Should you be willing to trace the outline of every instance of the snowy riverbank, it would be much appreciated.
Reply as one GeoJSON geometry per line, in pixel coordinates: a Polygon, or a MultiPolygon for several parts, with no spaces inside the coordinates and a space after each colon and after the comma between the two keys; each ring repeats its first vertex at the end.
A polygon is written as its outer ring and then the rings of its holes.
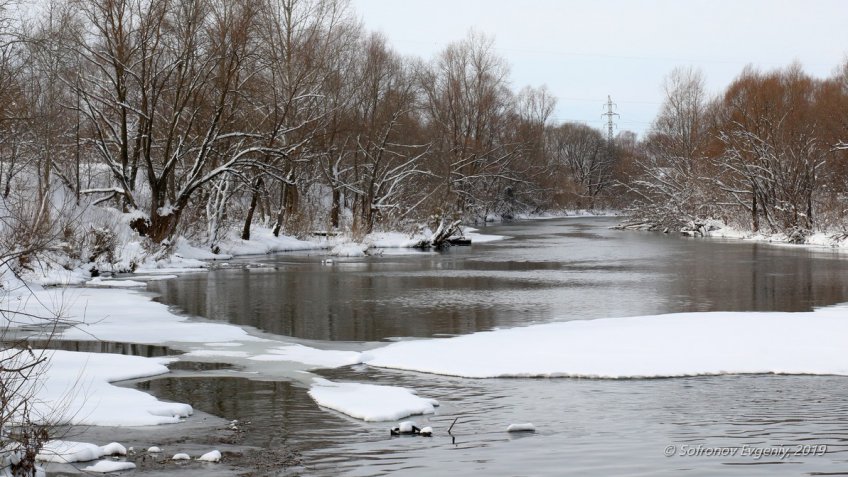
{"type": "MultiPolygon", "coordinates": [[[[666,228],[664,233],[676,233],[692,237],[715,238],[750,241],[770,244],[816,248],[826,248],[839,250],[848,248],[848,234],[842,230],[821,230],[811,233],[799,233],[792,235],[785,233],[775,233],[755,232],[734,227],[718,220],[709,219],[695,223],[691,222],[680,230],[676,232],[666,228]]],[[[618,229],[659,231],[664,229],[651,223],[629,223],[625,222],[614,227],[618,229]]]]}
{"type": "Polygon", "coordinates": [[[772,234],[762,233],[756,233],[737,229],[722,223],[716,223],[717,229],[708,232],[707,237],[744,240],[782,245],[803,246],[819,248],[828,248],[833,249],[848,250],[848,238],[844,231],[818,231],[808,236],[804,237],[804,243],[797,243],[793,241],[793,238],[783,233],[776,233],[772,234]]]}
{"type": "MultiPolygon", "coordinates": [[[[143,276],[138,280],[166,279],[177,273],[205,270],[211,262],[223,262],[236,257],[258,256],[276,253],[299,251],[315,251],[331,256],[355,257],[381,253],[385,250],[410,250],[431,237],[433,232],[426,228],[416,233],[388,232],[374,232],[357,241],[347,234],[328,236],[316,235],[306,240],[284,235],[274,236],[271,229],[257,226],[253,228],[250,240],[243,240],[234,232],[227,238],[219,242],[215,253],[182,237],[176,238],[169,254],[163,256],[149,253],[138,238],[129,233],[117,236],[113,262],[84,263],[57,252],[49,252],[39,261],[20,271],[22,278],[29,283],[45,286],[71,286],[80,285],[110,287],[143,287],[144,282],[124,280],[120,282],[105,280],[99,277],[130,271],[143,276]]],[[[485,234],[472,227],[461,227],[464,237],[471,240],[472,245],[508,239],[504,236],[485,234]]]]}

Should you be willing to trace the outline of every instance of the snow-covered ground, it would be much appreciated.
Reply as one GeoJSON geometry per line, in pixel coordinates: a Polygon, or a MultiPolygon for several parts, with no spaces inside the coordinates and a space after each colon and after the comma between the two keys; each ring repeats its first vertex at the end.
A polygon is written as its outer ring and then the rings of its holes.
{"type": "Polygon", "coordinates": [[[565,210],[549,211],[532,214],[526,213],[518,214],[516,218],[524,220],[543,220],[567,218],[594,217],[613,217],[625,215],[621,210],[613,209],[563,209],[565,210]]]}
{"type": "MultiPolygon", "coordinates": [[[[223,261],[238,256],[250,256],[292,251],[324,250],[329,255],[348,257],[361,257],[369,254],[371,249],[410,250],[433,233],[428,229],[413,234],[394,232],[376,232],[368,235],[361,241],[356,241],[348,235],[326,237],[318,236],[305,240],[283,235],[275,237],[270,228],[253,227],[250,241],[243,240],[233,232],[218,244],[218,254],[193,244],[183,237],[178,237],[173,245],[173,253],[163,258],[158,258],[147,254],[138,238],[126,233],[122,236],[116,250],[115,263],[107,264],[99,263],[96,268],[93,264],[70,263],[67,257],[48,255],[47,260],[38,263],[36,269],[25,271],[23,277],[28,283],[46,286],[69,286],[84,285],[94,287],[141,287],[145,284],[137,280],[113,280],[108,277],[92,276],[91,269],[98,268],[99,273],[121,272],[130,270],[147,277],[169,277],[173,274],[206,270],[211,261],[223,261]]],[[[505,236],[482,234],[474,228],[464,228],[466,237],[479,244],[509,238],[505,236]]],[[[122,216],[123,221],[129,220],[122,216]]]]}
{"type": "Polygon", "coordinates": [[[708,232],[708,236],[711,237],[746,240],[753,241],[776,244],[783,244],[797,246],[826,247],[836,249],[848,249],[848,241],[844,232],[832,232],[832,233],[820,231],[808,236],[803,244],[792,244],[789,237],[785,234],[781,233],[767,234],[769,233],[755,233],[738,229],[719,222],[713,222],[711,223],[719,229],[708,232]]]}

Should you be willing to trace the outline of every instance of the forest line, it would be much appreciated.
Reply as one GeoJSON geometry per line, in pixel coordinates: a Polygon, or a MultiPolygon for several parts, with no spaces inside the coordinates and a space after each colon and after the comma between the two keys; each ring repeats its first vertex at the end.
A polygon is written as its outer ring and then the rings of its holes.
{"type": "Polygon", "coordinates": [[[0,173],[6,248],[24,258],[29,250],[62,247],[71,255],[92,260],[108,252],[120,227],[128,227],[156,254],[181,235],[211,248],[234,232],[248,240],[253,226],[269,227],[275,234],[304,235],[313,230],[342,230],[358,238],[376,230],[408,230],[437,216],[469,222],[563,209],[616,208],[644,228],[687,229],[714,219],[748,230],[790,234],[800,240],[815,230],[844,230],[848,140],[848,61],[828,79],[812,78],[796,65],[764,73],[748,67],[719,95],[709,98],[702,73],[690,68],[676,68],[666,77],[664,103],[644,139],[626,130],[613,138],[585,124],[552,122],[557,97],[544,86],[512,88],[507,62],[495,52],[493,39],[473,32],[428,60],[399,55],[381,34],[365,30],[345,0],[66,0],[50,2],[43,10],[23,20],[6,4],[0,24],[0,173]],[[120,220],[91,219],[80,208],[105,208],[123,216],[120,220]]]}

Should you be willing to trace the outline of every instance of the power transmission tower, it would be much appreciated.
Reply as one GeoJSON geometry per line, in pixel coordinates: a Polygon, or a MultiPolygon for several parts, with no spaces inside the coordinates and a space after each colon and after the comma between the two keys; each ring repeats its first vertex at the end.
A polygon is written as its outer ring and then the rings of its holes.
{"type": "Polygon", "coordinates": [[[621,116],[613,110],[617,108],[617,104],[613,103],[610,96],[608,94],[608,100],[606,104],[606,112],[601,116],[607,118],[608,138],[608,145],[612,145],[613,141],[613,133],[615,126],[613,119],[614,116],[621,116]]]}

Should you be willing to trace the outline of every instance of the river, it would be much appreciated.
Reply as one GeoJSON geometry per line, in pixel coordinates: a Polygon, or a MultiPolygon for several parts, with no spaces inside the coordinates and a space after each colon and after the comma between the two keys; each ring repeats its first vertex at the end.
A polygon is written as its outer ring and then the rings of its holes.
{"type": "MultiPolygon", "coordinates": [[[[250,422],[244,444],[272,449],[287,448],[302,453],[304,465],[298,472],[310,475],[390,475],[404,470],[429,474],[542,475],[832,475],[848,472],[848,378],[828,376],[730,376],[637,380],[538,379],[465,379],[356,366],[317,372],[330,379],[407,386],[442,402],[435,415],[412,418],[435,429],[435,437],[389,437],[390,423],[366,423],[316,406],[301,384],[252,377],[172,376],[137,384],[160,398],[191,403],[196,409],[226,418],[250,422]],[[534,422],[538,432],[527,435],[506,434],[508,423],[534,422]],[[756,452],[786,452],[790,455],[758,456],[756,452]],[[456,418],[451,437],[445,431],[456,418]]],[[[407,338],[442,337],[543,322],[693,311],[802,311],[848,301],[848,259],[831,250],[614,230],[615,218],[567,218],[531,221],[487,227],[484,233],[510,236],[508,240],[452,249],[442,253],[386,253],[375,257],[327,259],[319,254],[296,253],[236,260],[209,272],[149,284],[159,299],[184,313],[251,327],[324,348],[407,338]]]]}

